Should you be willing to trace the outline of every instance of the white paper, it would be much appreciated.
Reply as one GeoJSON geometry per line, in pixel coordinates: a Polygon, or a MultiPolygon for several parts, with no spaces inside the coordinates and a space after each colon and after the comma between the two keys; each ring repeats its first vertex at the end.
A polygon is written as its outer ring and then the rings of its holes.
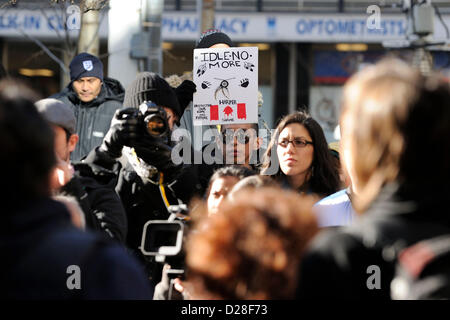
{"type": "Polygon", "coordinates": [[[234,47],[232,48],[194,49],[193,77],[197,90],[193,97],[193,121],[194,125],[209,125],[243,123],[258,123],[258,47],[234,47]]]}

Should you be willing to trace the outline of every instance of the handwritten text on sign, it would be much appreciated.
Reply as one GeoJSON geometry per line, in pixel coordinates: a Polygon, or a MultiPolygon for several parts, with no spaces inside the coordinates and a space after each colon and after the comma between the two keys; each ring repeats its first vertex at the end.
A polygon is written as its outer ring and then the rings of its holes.
{"type": "Polygon", "coordinates": [[[257,101],[258,85],[258,47],[245,47],[239,48],[235,48],[194,49],[194,79],[197,89],[193,101],[193,119],[194,125],[208,125],[236,123],[258,123],[258,105],[257,101]]]}

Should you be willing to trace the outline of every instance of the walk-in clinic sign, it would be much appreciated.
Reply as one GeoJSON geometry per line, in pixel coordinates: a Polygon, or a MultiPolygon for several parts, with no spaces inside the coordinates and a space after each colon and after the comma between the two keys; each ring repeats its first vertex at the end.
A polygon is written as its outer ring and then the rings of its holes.
{"type": "Polygon", "coordinates": [[[258,123],[258,47],[237,47],[235,48],[194,49],[193,77],[197,90],[193,97],[193,121],[194,125],[208,125],[242,123],[258,123]]]}

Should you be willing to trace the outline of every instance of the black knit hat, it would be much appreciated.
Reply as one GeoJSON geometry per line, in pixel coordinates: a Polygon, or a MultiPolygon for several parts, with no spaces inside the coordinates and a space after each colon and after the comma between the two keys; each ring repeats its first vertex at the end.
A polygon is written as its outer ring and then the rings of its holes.
{"type": "Polygon", "coordinates": [[[175,92],[169,84],[161,77],[157,74],[152,72],[143,72],[138,74],[136,78],[125,91],[125,94],[123,106],[126,108],[131,107],[137,108],[145,101],[151,101],[159,106],[163,106],[169,108],[180,118],[181,118],[183,111],[180,106],[175,92]]]}
{"type": "Polygon", "coordinates": [[[101,61],[96,57],[90,54],[83,52],[74,57],[71,62],[69,66],[70,70],[70,75],[71,81],[73,81],[83,77],[94,77],[98,78],[103,82],[103,65],[101,61]]]}
{"type": "Polygon", "coordinates": [[[196,44],[196,49],[203,48],[209,48],[214,45],[216,44],[223,43],[228,45],[231,47],[235,46],[234,45],[232,41],[229,37],[229,36],[217,29],[211,29],[202,33],[196,44]]]}

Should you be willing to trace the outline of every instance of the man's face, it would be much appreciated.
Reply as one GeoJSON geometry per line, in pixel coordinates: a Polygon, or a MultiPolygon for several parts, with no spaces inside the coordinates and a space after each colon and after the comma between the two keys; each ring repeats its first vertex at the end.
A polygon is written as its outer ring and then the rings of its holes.
{"type": "Polygon", "coordinates": [[[66,131],[60,126],[52,125],[54,133],[54,145],[55,151],[58,157],[62,160],[67,162],[69,161],[71,152],[75,149],[76,144],[78,141],[78,135],[74,134],[71,135],[67,141],[66,131]]]}
{"type": "Polygon", "coordinates": [[[102,83],[100,79],[95,77],[83,77],[73,81],[72,86],[78,97],[82,102],[89,102],[95,99],[99,95],[101,88],[102,83]]]}
{"type": "Polygon", "coordinates": [[[252,152],[260,147],[260,140],[257,136],[256,130],[252,124],[235,124],[231,125],[223,125],[221,129],[222,136],[222,141],[219,142],[224,158],[224,163],[229,164],[242,164],[249,167],[249,163],[252,152]]]}

